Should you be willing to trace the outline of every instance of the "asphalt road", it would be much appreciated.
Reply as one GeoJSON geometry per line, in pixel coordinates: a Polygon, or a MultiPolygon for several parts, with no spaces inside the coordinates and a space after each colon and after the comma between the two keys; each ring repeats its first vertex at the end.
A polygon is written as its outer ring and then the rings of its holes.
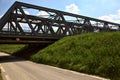
{"type": "Polygon", "coordinates": [[[2,75],[4,80],[108,80],[106,79],[90,75],[80,73],[68,70],[58,68],[46,65],[34,63],[33,62],[18,58],[10,56],[10,55],[3,53],[0,52],[0,67],[2,71],[2,75]]]}

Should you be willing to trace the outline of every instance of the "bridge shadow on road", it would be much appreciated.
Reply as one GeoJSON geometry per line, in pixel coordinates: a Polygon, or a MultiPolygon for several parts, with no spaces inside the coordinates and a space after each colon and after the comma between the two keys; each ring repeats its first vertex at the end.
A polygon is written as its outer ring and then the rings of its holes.
{"type": "Polygon", "coordinates": [[[13,62],[26,61],[26,60],[21,58],[8,55],[1,55],[0,58],[0,63],[13,62]]]}

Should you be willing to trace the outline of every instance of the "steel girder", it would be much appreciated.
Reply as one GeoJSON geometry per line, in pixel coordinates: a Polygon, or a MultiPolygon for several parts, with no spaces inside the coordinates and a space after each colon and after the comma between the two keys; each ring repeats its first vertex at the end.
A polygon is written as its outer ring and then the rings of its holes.
{"type": "Polygon", "coordinates": [[[110,31],[118,31],[120,27],[120,24],[115,23],[101,20],[92,18],[90,17],[83,16],[74,14],[61,11],[48,8],[37,6],[20,2],[15,2],[11,7],[1,19],[0,22],[0,35],[15,36],[25,36],[42,37],[49,37],[60,38],[65,36],[79,34],[89,32],[93,32],[110,31]],[[38,14],[33,14],[34,12],[38,11],[38,14]]]}

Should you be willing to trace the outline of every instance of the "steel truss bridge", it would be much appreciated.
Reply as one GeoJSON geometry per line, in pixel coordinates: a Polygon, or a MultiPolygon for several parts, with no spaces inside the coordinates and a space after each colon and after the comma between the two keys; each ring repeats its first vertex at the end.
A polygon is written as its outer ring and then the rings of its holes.
{"type": "Polygon", "coordinates": [[[120,29],[120,24],[115,23],[101,20],[89,17],[83,16],[61,11],[48,8],[38,6],[24,3],[20,2],[15,2],[9,9],[1,19],[0,22],[0,43],[52,43],[57,40],[63,37],[73,35],[84,33],[93,32],[113,31],[119,31],[120,29]]]}

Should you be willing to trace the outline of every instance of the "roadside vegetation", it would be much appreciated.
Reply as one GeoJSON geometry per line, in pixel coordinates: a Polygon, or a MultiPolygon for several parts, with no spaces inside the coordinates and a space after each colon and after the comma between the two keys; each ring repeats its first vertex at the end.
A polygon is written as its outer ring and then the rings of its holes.
{"type": "Polygon", "coordinates": [[[46,48],[38,52],[38,53],[31,57],[31,60],[39,63],[48,64],[50,65],[59,67],[85,73],[102,76],[103,77],[109,78],[112,80],[120,80],[120,32],[107,32],[105,33],[95,33],[83,34],[75,36],[72,36],[66,37],[53,44],[46,48]]]}
{"type": "Polygon", "coordinates": [[[22,44],[0,44],[0,52],[5,52],[10,54],[14,54],[12,53],[16,52],[22,48],[26,46],[22,44]]]}

